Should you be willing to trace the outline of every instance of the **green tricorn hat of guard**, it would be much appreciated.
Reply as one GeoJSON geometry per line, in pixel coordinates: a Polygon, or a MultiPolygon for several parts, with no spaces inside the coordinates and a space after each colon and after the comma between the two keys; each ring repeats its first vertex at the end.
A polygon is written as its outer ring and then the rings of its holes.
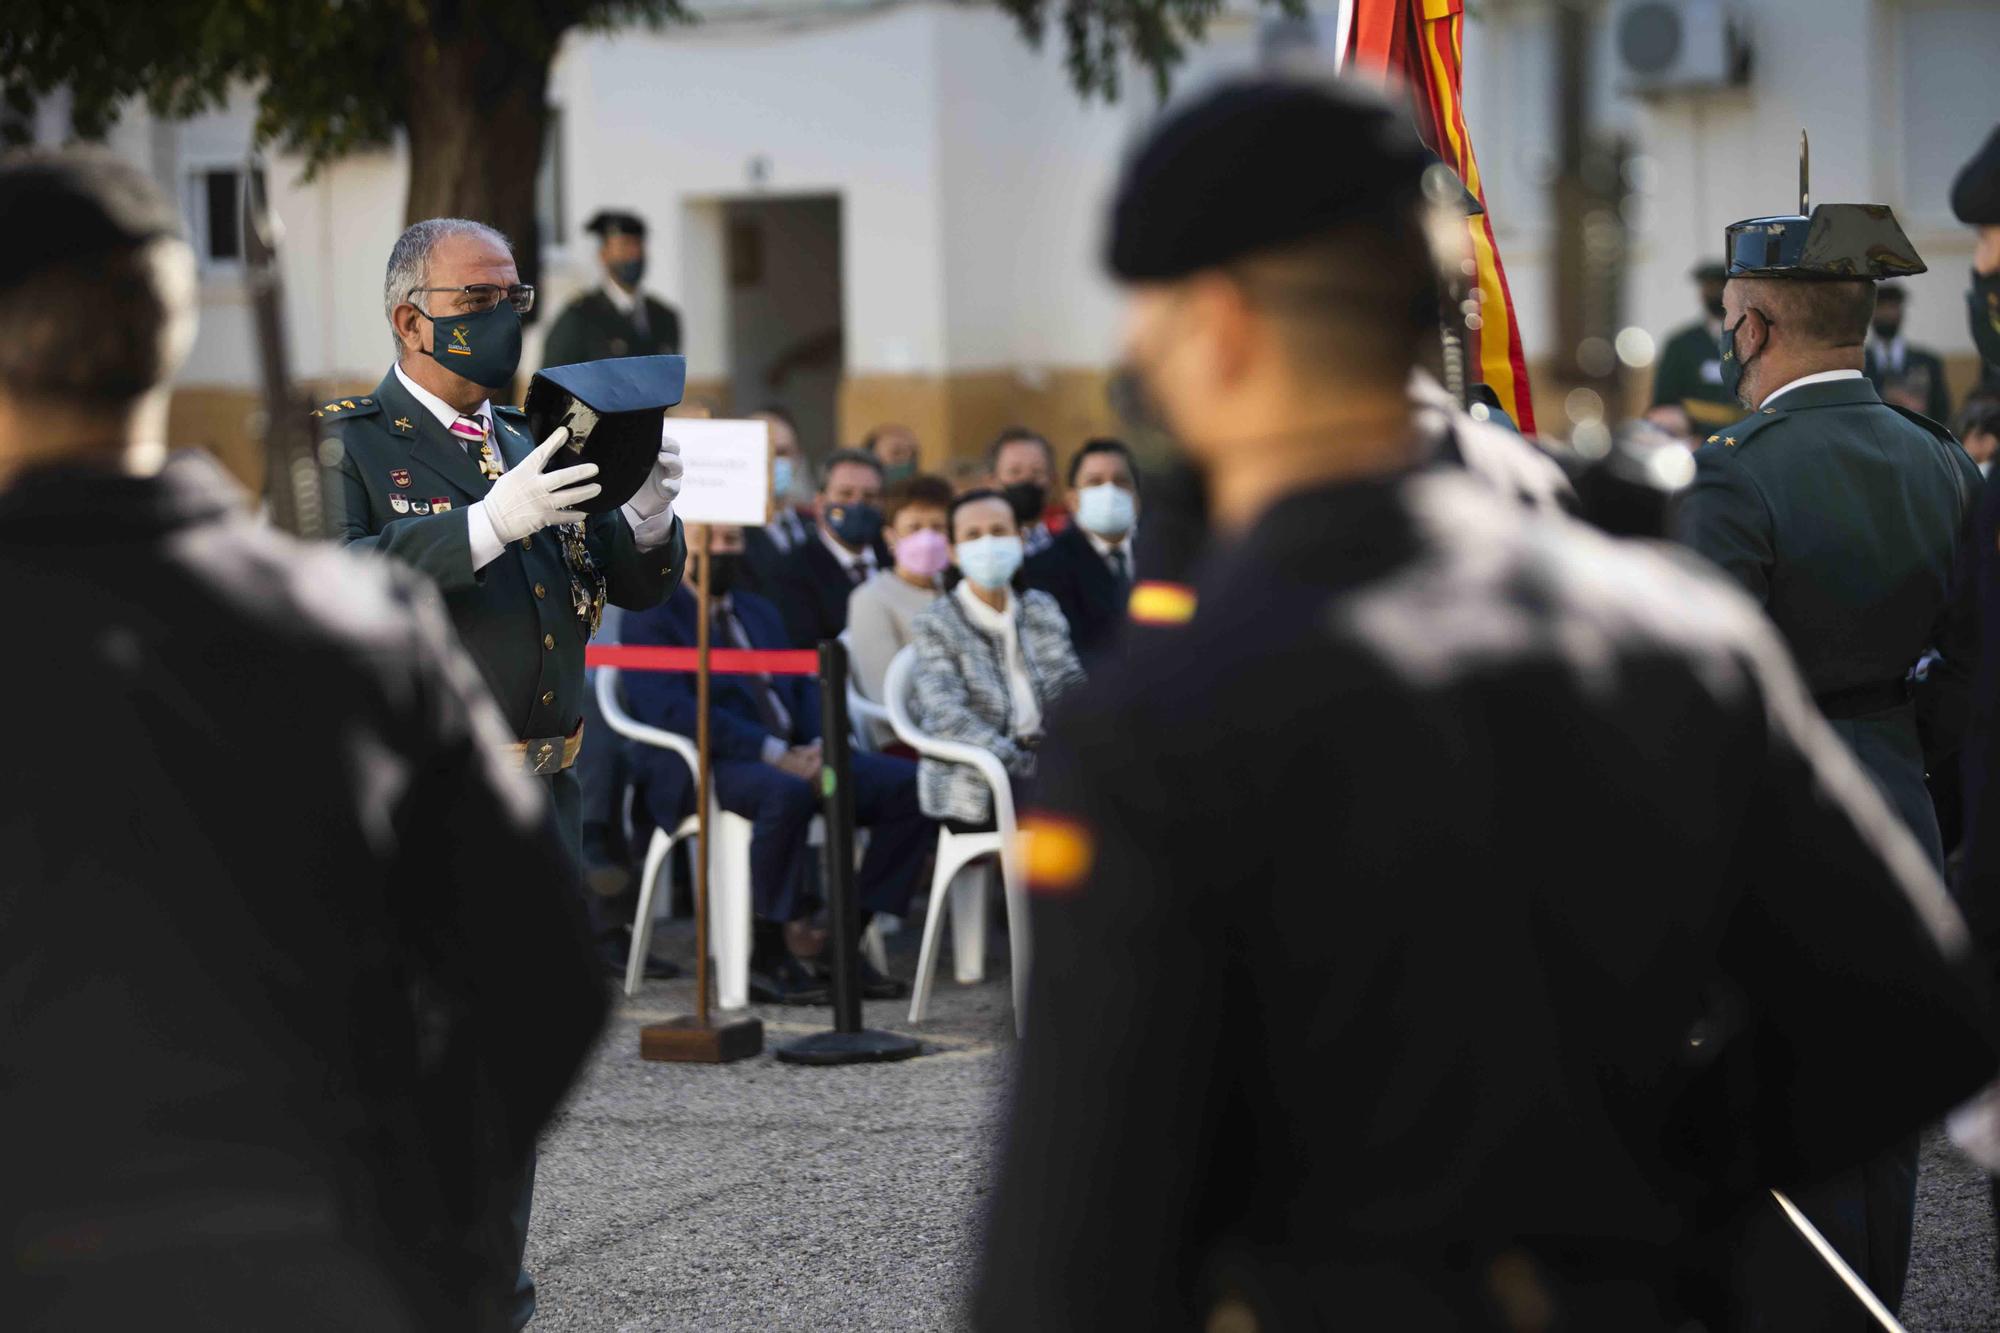
{"type": "Polygon", "coordinates": [[[1927,268],[1887,205],[1830,203],[1814,206],[1808,214],[1766,216],[1735,222],[1725,229],[1727,276],[1802,279],[1892,279],[1925,272],[1927,268]]]}

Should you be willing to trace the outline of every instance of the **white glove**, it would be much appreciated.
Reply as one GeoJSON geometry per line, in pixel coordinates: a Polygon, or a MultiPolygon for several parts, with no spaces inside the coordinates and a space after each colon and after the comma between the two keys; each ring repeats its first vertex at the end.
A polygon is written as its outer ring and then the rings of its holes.
{"type": "Polygon", "coordinates": [[[589,480],[598,474],[597,464],[585,463],[544,473],[546,462],[570,438],[568,427],[559,427],[520,464],[505,471],[479,503],[502,546],[553,525],[580,522],[589,516],[568,506],[582,503],[600,494],[601,486],[589,480]]]}
{"type": "Polygon", "coordinates": [[[622,508],[632,530],[636,545],[642,550],[653,550],[670,542],[675,529],[672,506],[681,489],[684,470],[679,442],[664,434],[654,468],[641,488],[622,508]]]}

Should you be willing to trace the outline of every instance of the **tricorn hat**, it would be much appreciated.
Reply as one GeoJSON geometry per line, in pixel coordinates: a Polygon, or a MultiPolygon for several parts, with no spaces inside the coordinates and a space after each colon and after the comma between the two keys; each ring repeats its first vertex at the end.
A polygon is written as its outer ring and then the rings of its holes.
{"type": "Polygon", "coordinates": [[[1759,277],[1805,279],[1890,279],[1928,271],[1888,206],[1876,204],[1820,204],[1807,215],[1779,215],[1742,220],[1726,227],[1725,244],[1729,277],[1759,277]]]}
{"type": "Polygon", "coordinates": [[[533,377],[524,406],[531,430],[538,442],[563,425],[570,428],[569,441],[550,458],[545,471],[587,462],[597,464],[600,495],[575,507],[592,514],[614,511],[634,496],[649,476],[660,450],[665,409],[682,401],[685,381],[685,358],[676,354],[609,359],[544,368],[533,377]]]}

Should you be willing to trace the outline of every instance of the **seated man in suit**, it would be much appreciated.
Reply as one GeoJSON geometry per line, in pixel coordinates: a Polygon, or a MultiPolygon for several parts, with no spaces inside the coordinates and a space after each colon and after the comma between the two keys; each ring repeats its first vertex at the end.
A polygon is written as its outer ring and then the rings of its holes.
{"type": "Polygon", "coordinates": [[[881,461],[865,450],[845,448],[831,454],[821,472],[817,526],[787,556],[774,583],[763,592],[778,603],[793,647],[807,648],[840,635],[847,625],[847,605],[853,590],[886,565],[879,544],[884,521],[879,507],[884,475],[881,461]]]}
{"type": "Polygon", "coordinates": [[[1943,424],[1950,418],[1951,396],[1942,359],[1934,352],[1909,342],[1902,332],[1908,292],[1902,283],[1884,282],[1878,287],[1876,307],[1864,346],[1864,372],[1887,401],[1909,408],[1943,424]]]}
{"type": "Polygon", "coordinates": [[[1084,445],[1070,461],[1067,484],[1075,500],[1074,521],[1042,552],[1029,558],[1024,567],[1027,586],[1052,594],[1068,622],[1076,651],[1086,662],[1109,644],[1124,621],[1134,568],[1132,550],[1138,515],[1137,478],[1132,453],[1121,441],[1095,438],[1084,445]]]}
{"type": "MultiPolygon", "coordinates": [[[[751,875],[755,922],[750,991],[759,1003],[815,1004],[828,1002],[828,986],[793,954],[786,942],[786,925],[807,922],[814,908],[808,828],[820,807],[820,701],[816,681],[811,677],[714,675],[711,682],[710,738],[714,789],[721,808],[753,820],[751,875]]],[[[858,881],[858,931],[878,912],[904,914],[931,846],[935,828],[919,811],[913,762],[856,751],[850,761],[856,823],[871,833],[858,881]]],[[[711,533],[712,645],[718,648],[781,649],[789,644],[778,611],[766,599],[734,589],[744,543],[740,527],[715,527],[711,533]]],[[[631,714],[643,722],[692,737],[697,727],[696,679],[691,673],[634,671],[623,678],[631,714]]],[[[641,745],[634,753],[635,776],[649,812],[661,827],[675,827],[694,806],[694,778],[678,755],[641,745]]],[[[694,580],[701,558],[693,556],[688,579],[665,604],[625,618],[623,643],[688,647],[697,643],[697,603],[694,580]]],[[[861,960],[862,989],[868,999],[894,999],[907,991],[861,960]]]]}

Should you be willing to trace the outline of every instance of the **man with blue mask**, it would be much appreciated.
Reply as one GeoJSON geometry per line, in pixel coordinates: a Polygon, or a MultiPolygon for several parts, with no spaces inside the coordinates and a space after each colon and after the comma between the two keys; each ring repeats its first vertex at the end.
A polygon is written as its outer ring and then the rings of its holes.
{"type": "MultiPolygon", "coordinates": [[[[513,762],[545,784],[562,838],[576,863],[582,860],[582,797],[574,766],[581,748],[585,710],[584,651],[608,602],[631,611],[649,609],[673,592],[684,566],[685,546],[673,505],[682,471],[677,444],[664,437],[654,467],[631,498],[610,512],[582,512],[599,494],[596,463],[549,466],[569,437],[562,427],[537,444],[520,409],[493,401],[510,395],[521,349],[521,315],[533,305],[534,289],[521,284],[507,239],[486,225],[463,219],[433,219],[408,227],[391,250],[383,293],[399,359],[371,395],[332,400],[313,413],[320,430],[338,439],[338,464],[329,488],[334,530],[346,545],[401,560],[430,577],[511,732],[513,762]]],[[[513,1309],[517,1327],[534,1312],[533,1284],[522,1271],[513,1309]]],[[[532,1173],[523,1183],[514,1238],[524,1246],[532,1173]]],[[[472,827],[433,830],[442,842],[482,836],[472,827]]]]}
{"type": "Polygon", "coordinates": [[[881,461],[863,449],[836,450],[822,467],[817,526],[785,559],[773,592],[795,646],[806,649],[838,636],[846,627],[848,601],[853,591],[888,563],[880,544],[883,522],[879,504],[884,484],[881,461]]]}
{"type": "Polygon", "coordinates": [[[1068,622],[1077,653],[1087,661],[1112,642],[1124,620],[1133,577],[1139,505],[1137,473],[1131,451],[1117,439],[1092,439],[1079,449],[1070,462],[1066,484],[1073,500],[1072,522],[1041,552],[1029,557],[1024,569],[1028,586],[1051,593],[1068,622]]]}
{"type": "Polygon", "coordinates": [[[547,336],[542,364],[559,365],[615,357],[680,353],[681,345],[680,319],[676,309],[644,292],[641,285],[647,266],[645,220],[627,211],[601,210],[584,223],[584,230],[600,238],[598,257],[605,281],[598,287],[577,297],[562,311],[547,336]]]}

